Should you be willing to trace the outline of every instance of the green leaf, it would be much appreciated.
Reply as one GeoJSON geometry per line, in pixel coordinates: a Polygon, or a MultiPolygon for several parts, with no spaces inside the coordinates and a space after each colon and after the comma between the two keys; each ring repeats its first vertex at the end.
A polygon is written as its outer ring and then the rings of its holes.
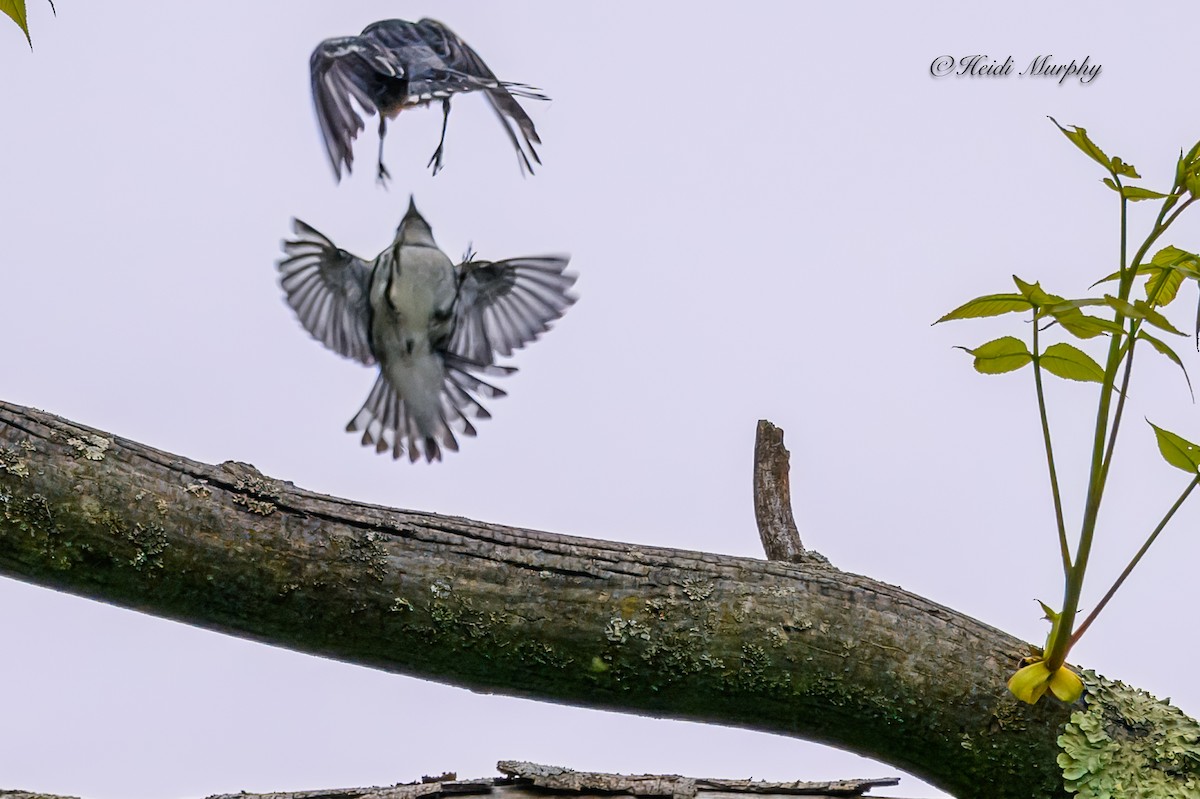
{"type": "Polygon", "coordinates": [[[1044,661],[1038,661],[1022,668],[1009,677],[1007,686],[1012,694],[1021,701],[1032,705],[1037,703],[1049,687],[1050,680],[1052,675],[1044,661]]]}
{"type": "Polygon", "coordinates": [[[1061,667],[1050,676],[1049,687],[1051,692],[1061,701],[1068,704],[1074,703],[1082,694],[1084,686],[1079,676],[1066,667],[1061,667]]]}
{"type": "Polygon", "coordinates": [[[1082,151],[1095,161],[1103,166],[1113,175],[1120,175],[1138,178],[1139,176],[1131,165],[1126,164],[1119,158],[1110,158],[1095,144],[1090,140],[1085,129],[1077,126],[1071,126],[1071,131],[1059,124],[1053,117],[1049,117],[1064,135],[1082,151]]]}
{"type": "Polygon", "coordinates": [[[1107,305],[1113,308],[1125,316],[1136,319],[1141,319],[1142,315],[1134,305],[1125,300],[1123,300],[1111,295],[1105,295],[1104,299],[1107,305]]]}
{"type": "Polygon", "coordinates": [[[1065,300],[1042,308],[1043,312],[1055,318],[1060,325],[1071,334],[1082,339],[1088,339],[1106,333],[1123,334],[1125,329],[1111,321],[1082,313],[1079,309],[1083,307],[1108,305],[1104,299],[1096,298],[1083,298],[1074,300],[1065,300]]]}
{"type": "Polygon", "coordinates": [[[1040,600],[1036,600],[1043,610],[1045,619],[1051,621],[1052,623],[1057,623],[1061,614],[1055,611],[1045,603],[1040,600]]]}
{"type": "Polygon", "coordinates": [[[1200,274],[1200,255],[1172,246],[1168,246],[1159,250],[1152,258],[1150,262],[1153,266],[1179,268],[1189,273],[1189,278],[1200,274]]]}
{"type": "Polygon", "coordinates": [[[1165,460],[1171,465],[1191,474],[1197,474],[1200,470],[1200,447],[1177,435],[1155,425],[1146,420],[1154,430],[1160,451],[1165,460]]]}
{"type": "Polygon", "coordinates": [[[1077,126],[1072,126],[1073,130],[1069,130],[1060,124],[1052,117],[1048,117],[1068,139],[1072,141],[1077,147],[1094,160],[1110,170],[1111,166],[1108,156],[1097,146],[1093,143],[1087,135],[1086,130],[1077,126]]]}
{"type": "Polygon", "coordinates": [[[1175,299],[1185,278],[1184,272],[1176,268],[1168,268],[1150,267],[1145,270],[1149,277],[1145,289],[1148,303],[1152,297],[1155,305],[1160,306],[1166,306],[1175,299]]]}
{"type": "Polygon", "coordinates": [[[1200,174],[1192,173],[1185,178],[1185,187],[1192,197],[1200,196],[1200,174]]]}
{"type": "Polygon", "coordinates": [[[1120,192],[1125,199],[1132,201],[1136,201],[1165,198],[1170,195],[1135,186],[1123,186],[1119,187],[1111,178],[1104,178],[1102,182],[1111,189],[1120,192]]]}
{"type": "Polygon", "coordinates": [[[1031,705],[1036,704],[1048,689],[1051,675],[1043,660],[1024,667],[1012,675],[1008,681],[1007,686],[1012,694],[1021,701],[1031,705]]]}
{"type": "Polygon", "coordinates": [[[1131,201],[1138,201],[1154,199],[1162,199],[1168,197],[1168,194],[1155,191],[1135,186],[1126,186],[1122,188],[1122,195],[1127,199],[1131,201]]]}
{"type": "Polygon", "coordinates": [[[994,294],[981,296],[970,301],[939,318],[934,324],[959,319],[987,317],[1001,315],[1005,313],[1028,310],[1032,308],[1032,304],[1021,295],[1013,294],[994,294]]]}
{"type": "Polygon", "coordinates": [[[1135,300],[1134,306],[1146,322],[1160,329],[1173,334],[1182,336],[1187,335],[1174,327],[1164,316],[1143,300],[1135,300]]]}
{"type": "Polygon", "coordinates": [[[974,356],[974,369],[983,374],[1001,374],[1019,369],[1032,361],[1032,355],[1022,340],[1010,336],[1006,336],[987,342],[974,349],[958,347],[974,356]]]}
{"type": "Polygon", "coordinates": [[[1064,343],[1056,343],[1047,348],[1039,357],[1039,365],[1055,376],[1071,380],[1103,383],[1104,371],[1090,356],[1072,345],[1064,343]]]}
{"type": "MultiPolygon", "coordinates": [[[[1141,178],[1133,165],[1123,162],[1121,158],[1113,156],[1110,163],[1112,169],[1116,174],[1137,179],[1141,178]]],[[[1076,129],[1081,131],[1083,129],[1076,129]]]]}
{"type": "Polygon", "coordinates": [[[1064,298],[1056,295],[1050,294],[1044,291],[1037,282],[1031,284],[1024,281],[1015,275],[1012,275],[1014,282],[1023,296],[1036,308],[1063,302],[1064,298]]]}
{"type": "Polygon", "coordinates": [[[0,0],[0,11],[9,16],[25,34],[28,41],[32,49],[32,44],[28,29],[25,0],[0,0]]]}
{"type": "Polygon", "coordinates": [[[1155,337],[1145,332],[1144,328],[1138,331],[1137,338],[1148,342],[1161,354],[1165,356],[1179,366],[1183,372],[1188,385],[1189,391],[1194,399],[1194,394],[1188,373],[1180,358],[1166,343],[1155,337]]]}
{"type": "Polygon", "coordinates": [[[1089,339],[1106,334],[1124,335],[1124,328],[1112,321],[1079,312],[1073,315],[1056,316],[1058,323],[1069,333],[1077,338],[1084,339],[1089,339]]]}

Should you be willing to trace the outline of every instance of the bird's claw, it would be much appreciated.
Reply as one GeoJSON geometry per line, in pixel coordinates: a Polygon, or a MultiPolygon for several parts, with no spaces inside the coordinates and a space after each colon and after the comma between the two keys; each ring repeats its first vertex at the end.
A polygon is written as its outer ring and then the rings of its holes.
{"type": "Polygon", "coordinates": [[[427,164],[427,167],[432,167],[432,174],[436,175],[443,166],[443,146],[441,144],[435,151],[427,164]]]}

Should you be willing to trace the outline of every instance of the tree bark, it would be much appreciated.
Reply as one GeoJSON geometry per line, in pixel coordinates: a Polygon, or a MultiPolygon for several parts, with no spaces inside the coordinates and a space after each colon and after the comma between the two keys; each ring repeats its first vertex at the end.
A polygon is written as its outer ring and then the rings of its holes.
{"type": "Polygon", "coordinates": [[[361,504],[307,492],[238,463],[202,464],[20,406],[0,402],[0,574],[262,642],[469,688],[583,706],[737,726],[821,741],[893,763],[960,797],[1038,797],[1063,794],[1056,739],[1071,710],[1055,701],[1021,705],[1005,690],[1005,680],[1030,647],[1009,635],[909,592],[814,561],[764,561],[579,538],[361,504]]]}

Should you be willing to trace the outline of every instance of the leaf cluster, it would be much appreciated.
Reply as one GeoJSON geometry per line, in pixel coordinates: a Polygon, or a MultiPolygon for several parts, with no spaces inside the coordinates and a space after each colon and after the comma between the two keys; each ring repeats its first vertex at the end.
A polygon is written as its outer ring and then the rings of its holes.
{"type": "MultiPolygon", "coordinates": [[[[1200,141],[1177,160],[1174,183],[1167,192],[1124,183],[1128,179],[1142,179],[1136,168],[1118,156],[1109,156],[1078,126],[1065,127],[1051,119],[1068,140],[1109,173],[1101,182],[1118,195],[1120,210],[1119,269],[1097,280],[1090,289],[1109,284],[1110,291],[1073,298],[1047,292],[1039,283],[1013,276],[1016,291],[978,296],[942,316],[937,322],[1027,313],[1030,322],[1026,338],[1006,335],[973,347],[958,347],[973,356],[973,367],[982,374],[1000,374],[1032,368],[1065,577],[1063,607],[1057,612],[1042,604],[1053,626],[1043,655],[1017,672],[1009,682],[1010,691],[1025,701],[1035,703],[1048,690],[1065,701],[1074,701],[1083,684],[1063,666],[1067,653],[1100,612],[1200,480],[1200,447],[1175,433],[1151,424],[1164,461],[1188,473],[1192,480],[1097,606],[1075,629],[1075,621],[1094,532],[1128,392],[1137,345],[1142,341],[1180,368],[1191,393],[1192,388],[1185,364],[1166,339],[1187,336],[1163,312],[1179,298],[1182,287],[1190,280],[1200,285],[1200,255],[1173,245],[1163,246],[1147,259],[1147,254],[1178,216],[1200,197],[1200,141]],[[1092,445],[1087,495],[1079,535],[1072,548],[1066,530],[1043,385],[1043,375],[1098,385],[1097,425],[1092,445]],[[1130,258],[1127,249],[1127,209],[1130,202],[1158,202],[1160,211],[1149,233],[1130,258]],[[1103,363],[1070,341],[1107,343],[1107,355],[1103,363]],[[1066,339],[1042,348],[1041,334],[1051,331],[1066,339]]],[[[1195,334],[1200,348],[1200,305],[1197,307],[1195,334]]]]}

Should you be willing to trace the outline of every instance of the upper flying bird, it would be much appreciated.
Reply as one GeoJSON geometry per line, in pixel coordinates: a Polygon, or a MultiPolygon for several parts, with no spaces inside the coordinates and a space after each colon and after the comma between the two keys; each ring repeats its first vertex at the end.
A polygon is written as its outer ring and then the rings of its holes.
{"type": "Polygon", "coordinates": [[[458,450],[455,434],[476,435],[470,419],[490,416],[477,397],[496,398],[506,393],[471,373],[504,375],[516,368],[495,365],[496,356],[508,356],[546,331],[576,299],[568,290],[577,278],[566,271],[567,256],[525,257],[496,262],[476,261],[470,254],[457,266],[437,247],[430,228],[410,198],[409,209],[397,228],[394,242],[369,263],[339,248],[312,227],[297,219],[292,221],[296,238],[282,243],[286,256],[278,265],[286,300],[310,334],[334,351],[367,365],[379,364],[380,373],[366,401],[347,426],[348,431],[364,430],[362,443],[399,458],[406,449],[410,461],[441,459],[441,449],[458,450]]]}
{"type": "Polygon", "coordinates": [[[534,124],[513,96],[544,100],[550,99],[536,89],[526,85],[498,80],[476,52],[445,25],[428,18],[415,23],[402,20],[385,20],[368,25],[359,36],[326,39],[314,49],[310,61],[314,107],[336,179],[341,180],[343,166],[349,175],[353,159],[352,143],[365,124],[351,102],[351,98],[367,113],[380,115],[378,177],[381,183],[390,176],[382,161],[387,121],[403,110],[441,100],[444,115],[441,138],[428,164],[435,175],[442,166],[445,136],[452,94],[483,90],[518,154],[522,170],[533,173],[532,162],[541,163],[534,146],[541,143],[534,124]]]}

